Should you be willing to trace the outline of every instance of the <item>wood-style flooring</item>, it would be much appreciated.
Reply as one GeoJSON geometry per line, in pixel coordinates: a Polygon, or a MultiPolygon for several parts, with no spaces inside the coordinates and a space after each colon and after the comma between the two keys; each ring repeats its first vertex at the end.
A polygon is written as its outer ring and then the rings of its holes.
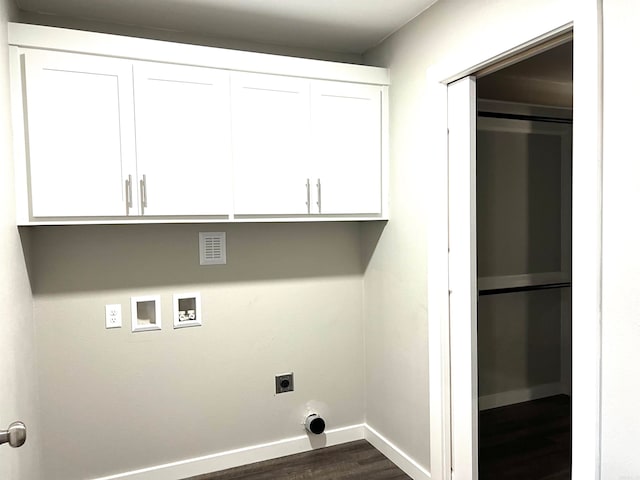
{"type": "Polygon", "coordinates": [[[571,419],[570,398],[565,395],[551,397],[483,411],[479,415],[479,480],[569,480],[571,469],[571,419]]]}
{"type": "MultiPolygon", "coordinates": [[[[561,395],[483,411],[479,415],[479,464],[480,480],[570,480],[571,462],[571,423],[570,400],[568,396],[561,395]]],[[[189,478],[184,480],[400,480],[411,479],[367,442],[361,440],[344,444],[189,478]]]]}
{"type": "Polygon", "coordinates": [[[364,439],[340,445],[319,449],[303,453],[266,461],[190,478],[185,480],[285,480],[412,480],[364,439]]]}

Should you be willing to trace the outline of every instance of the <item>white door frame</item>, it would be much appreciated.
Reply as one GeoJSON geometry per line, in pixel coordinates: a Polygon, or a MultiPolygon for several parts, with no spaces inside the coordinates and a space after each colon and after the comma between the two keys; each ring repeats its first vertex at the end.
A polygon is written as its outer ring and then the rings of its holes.
{"type": "Polygon", "coordinates": [[[477,352],[477,240],[476,205],[476,82],[475,77],[468,76],[448,85],[448,110],[449,160],[448,164],[449,230],[449,304],[450,366],[451,388],[451,455],[455,478],[478,479],[478,383],[477,352]]]}
{"type": "MultiPolygon", "coordinates": [[[[432,172],[440,183],[447,181],[448,157],[447,125],[448,121],[447,96],[448,84],[516,54],[557,35],[573,30],[574,50],[573,197],[573,213],[572,230],[574,240],[572,254],[573,276],[572,291],[574,327],[572,342],[572,454],[575,461],[572,466],[572,479],[600,480],[601,316],[602,200],[602,0],[583,0],[575,3],[574,21],[549,32],[540,32],[539,36],[475,65],[462,66],[438,65],[426,72],[428,102],[439,114],[430,116],[432,124],[428,126],[437,140],[431,147],[436,159],[432,172]]],[[[451,389],[448,233],[449,227],[449,209],[433,207],[428,218],[428,299],[430,419],[431,477],[435,479],[450,480],[452,464],[451,389]]],[[[433,205],[447,205],[447,192],[438,192],[429,197],[433,205]]]]}

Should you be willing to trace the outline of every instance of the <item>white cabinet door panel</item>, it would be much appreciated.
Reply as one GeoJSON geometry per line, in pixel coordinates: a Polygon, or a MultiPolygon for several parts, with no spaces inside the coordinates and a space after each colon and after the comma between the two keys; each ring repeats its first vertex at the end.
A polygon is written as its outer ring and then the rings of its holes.
{"type": "Polygon", "coordinates": [[[309,124],[309,81],[302,79],[254,74],[238,74],[233,77],[232,101],[233,119],[234,192],[234,210],[236,214],[263,215],[290,215],[307,213],[307,196],[309,124]]]}
{"type": "Polygon", "coordinates": [[[134,65],[138,175],[139,181],[145,181],[141,187],[141,210],[144,215],[180,216],[189,215],[228,215],[230,211],[230,176],[231,145],[229,91],[229,72],[206,68],[140,63],[134,65]]]}
{"type": "Polygon", "coordinates": [[[314,185],[320,178],[320,187],[315,190],[322,195],[318,203],[314,202],[311,212],[326,214],[380,214],[382,209],[381,186],[381,88],[377,86],[315,81],[312,85],[311,121],[312,125],[312,148],[315,166],[313,174],[314,185]]]}
{"type": "Polygon", "coordinates": [[[134,171],[133,107],[130,63],[122,60],[84,55],[53,52],[29,51],[25,56],[25,85],[28,131],[28,153],[32,216],[39,217],[123,216],[127,214],[125,178],[134,171]]]}

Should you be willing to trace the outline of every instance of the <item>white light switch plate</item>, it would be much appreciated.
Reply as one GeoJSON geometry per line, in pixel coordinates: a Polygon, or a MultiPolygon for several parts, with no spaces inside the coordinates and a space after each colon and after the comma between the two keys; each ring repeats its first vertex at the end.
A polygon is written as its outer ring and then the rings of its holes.
{"type": "Polygon", "coordinates": [[[120,304],[111,304],[105,306],[105,325],[107,329],[112,328],[118,328],[122,327],[122,310],[120,304]]]}

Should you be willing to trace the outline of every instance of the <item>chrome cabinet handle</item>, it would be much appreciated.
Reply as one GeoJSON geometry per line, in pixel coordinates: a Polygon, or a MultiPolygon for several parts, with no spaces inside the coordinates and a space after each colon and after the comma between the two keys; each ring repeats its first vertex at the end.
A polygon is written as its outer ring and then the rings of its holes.
{"type": "Polygon", "coordinates": [[[321,181],[318,177],[316,188],[317,186],[317,198],[318,214],[322,213],[322,206],[321,185],[321,181]]]}
{"type": "Polygon", "coordinates": [[[310,214],[310,181],[307,177],[306,184],[306,192],[307,198],[306,203],[307,209],[307,213],[310,214]]]}
{"type": "Polygon", "coordinates": [[[132,176],[128,174],[128,178],[125,181],[125,185],[126,207],[126,212],[127,216],[129,214],[129,210],[132,206],[132,176]]]}
{"type": "MultiPolygon", "coordinates": [[[[141,195],[142,205],[143,209],[147,207],[147,189],[146,178],[146,174],[143,174],[143,178],[140,182],[141,195]]],[[[142,212],[144,215],[144,210],[142,212]]]]}
{"type": "Polygon", "coordinates": [[[10,447],[16,448],[20,447],[25,443],[26,439],[26,426],[21,422],[13,422],[7,430],[0,431],[0,444],[9,443],[10,447]]]}

